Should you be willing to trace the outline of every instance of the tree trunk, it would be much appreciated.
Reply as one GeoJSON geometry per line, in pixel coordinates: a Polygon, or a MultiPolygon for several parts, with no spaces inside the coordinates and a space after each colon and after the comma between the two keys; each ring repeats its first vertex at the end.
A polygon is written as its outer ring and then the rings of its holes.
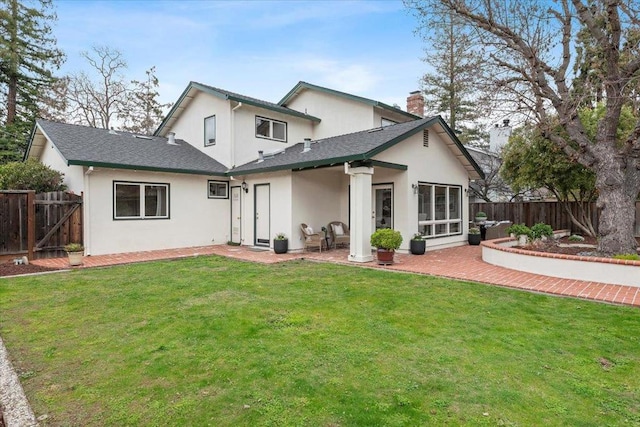
{"type": "Polygon", "coordinates": [[[635,210],[635,201],[640,189],[640,185],[636,183],[632,185],[620,183],[612,184],[615,180],[610,172],[601,172],[596,184],[599,194],[597,205],[601,210],[599,222],[599,234],[598,251],[604,255],[611,256],[617,254],[624,254],[637,253],[637,243],[634,236],[635,210]]]}

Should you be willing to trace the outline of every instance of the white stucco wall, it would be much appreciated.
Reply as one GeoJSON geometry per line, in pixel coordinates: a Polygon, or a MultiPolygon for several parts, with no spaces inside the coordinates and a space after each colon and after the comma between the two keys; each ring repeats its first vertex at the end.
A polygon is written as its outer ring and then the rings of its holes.
{"type": "Polygon", "coordinates": [[[96,168],[88,178],[87,185],[89,200],[85,199],[84,213],[89,225],[85,229],[85,242],[87,253],[93,255],[219,244],[225,243],[229,240],[230,228],[229,216],[230,210],[229,199],[207,199],[207,179],[224,180],[224,178],[193,175],[145,172],[96,168]],[[169,184],[170,212],[170,219],[122,220],[113,220],[113,180],[122,181],[169,184]]]}
{"type": "Polygon", "coordinates": [[[291,172],[287,171],[270,174],[259,174],[235,177],[236,181],[233,181],[233,185],[244,180],[248,184],[249,193],[242,192],[241,197],[242,210],[241,215],[242,241],[242,245],[253,246],[255,242],[255,185],[269,184],[270,198],[269,229],[270,247],[273,247],[273,239],[277,233],[285,233],[291,240],[292,232],[291,172]]]}
{"type": "Polygon", "coordinates": [[[393,170],[378,167],[374,168],[373,183],[388,182],[394,182],[394,228],[401,231],[403,236],[403,244],[401,249],[408,249],[411,236],[418,231],[418,195],[413,193],[411,185],[419,182],[441,184],[458,185],[462,187],[462,198],[461,202],[462,216],[462,233],[458,235],[428,239],[427,246],[432,248],[453,246],[465,244],[467,240],[468,222],[468,177],[467,172],[439,136],[432,130],[430,134],[429,147],[423,147],[422,131],[374,157],[378,160],[406,165],[409,169],[404,173],[399,173],[393,170]]]}
{"type": "Polygon", "coordinates": [[[314,125],[313,139],[319,139],[353,132],[372,128],[380,126],[380,121],[375,122],[373,107],[369,105],[326,93],[313,90],[304,90],[289,103],[288,107],[311,115],[319,118],[323,121],[314,125]]]}
{"type": "Polygon", "coordinates": [[[39,158],[40,162],[47,166],[64,174],[64,183],[70,192],[74,192],[76,194],[81,194],[84,190],[83,178],[84,168],[81,166],[68,166],[67,163],[50,141],[47,141],[39,158]]]}
{"type": "Polygon", "coordinates": [[[199,92],[169,130],[176,133],[176,138],[184,140],[206,154],[228,167],[231,165],[231,107],[229,102],[213,95],[201,92],[199,92]],[[216,115],[216,144],[211,146],[205,146],[204,135],[204,119],[212,115],[216,115]]]}
{"type": "Polygon", "coordinates": [[[235,129],[234,137],[236,142],[235,145],[235,154],[234,165],[241,165],[257,159],[260,149],[265,152],[285,148],[303,142],[305,138],[312,138],[312,128],[311,121],[293,116],[255,107],[248,105],[244,105],[235,111],[234,123],[235,129]],[[256,137],[256,116],[287,123],[287,141],[285,142],[263,138],[256,137]]]}
{"type": "Polygon", "coordinates": [[[349,225],[348,204],[348,178],[344,173],[344,167],[301,171],[293,173],[292,178],[293,211],[292,215],[293,227],[292,239],[290,239],[290,249],[300,249],[304,247],[299,224],[304,223],[312,227],[314,231],[321,232],[321,228],[327,226],[330,221],[341,221],[349,225]]]}

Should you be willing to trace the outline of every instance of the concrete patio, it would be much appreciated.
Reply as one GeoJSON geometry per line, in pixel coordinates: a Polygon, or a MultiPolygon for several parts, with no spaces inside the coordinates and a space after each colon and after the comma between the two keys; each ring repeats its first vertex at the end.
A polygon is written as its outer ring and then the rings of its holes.
{"type": "MultiPolygon", "coordinates": [[[[430,275],[555,295],[640,307],[640,288],[632,286],[614,285],[585,281],[557,278],[507,269],[485,263],[481,257],[481,248],[477,246],[463,246],[446,249],[429,251],[424,255],[396,254],[394,264],[390,266],[379,266],[376,262],[358,263],[347,262],[348,249],[336,249],[320,252],[289,253],[278,255],[271,251],[257,250],[243,246],[215,245],[211,246],[84,257],[84,265],[78,268],[102,267],[130,263],[208,255],[216,255],[253,262],[272,263],[302,259],[348,265],[356,267],[370,268],[430,275]]],[[[58,268],[69,268],[67,258],[33,260],[34,264],[58,268]]]]}

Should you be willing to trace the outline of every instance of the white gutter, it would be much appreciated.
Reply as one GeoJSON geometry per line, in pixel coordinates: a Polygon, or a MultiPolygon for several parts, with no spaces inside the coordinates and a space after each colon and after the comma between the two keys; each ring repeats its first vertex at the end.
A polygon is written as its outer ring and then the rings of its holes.
{"type": "Polygon", "coordinates": [[[84,189],[83,196],[83,227],[85,254],[86,256],[91,255],[91,228],[90,199],[90,176],[94,170],[94,166],[89,166],[84,174],[84,181],[83,185],[84,189]]]}
{"type": "Polygon", "coordinates": [[[243,102],[239,102],[232,110],[231,119],[231,130],[230,153],[230,163],[229,167],[232,168],[235,166],[235,112],[243,106],[243,102]]]}

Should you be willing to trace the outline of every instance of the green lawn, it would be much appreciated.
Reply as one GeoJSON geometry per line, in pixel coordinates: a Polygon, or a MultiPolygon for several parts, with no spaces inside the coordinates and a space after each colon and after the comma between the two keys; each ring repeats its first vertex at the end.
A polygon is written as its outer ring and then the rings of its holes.
{"type": "Polygon", "coordinates": [[[636,309],[546,296],[469,283],[344,266],[306,262],[260,265],[211,256],[66,273],[0,280],[0,329],[36,415],[49,416],[41,425],[300,426],[541,425],[574,426],[640,425],[640,311],[636,309]]]}

